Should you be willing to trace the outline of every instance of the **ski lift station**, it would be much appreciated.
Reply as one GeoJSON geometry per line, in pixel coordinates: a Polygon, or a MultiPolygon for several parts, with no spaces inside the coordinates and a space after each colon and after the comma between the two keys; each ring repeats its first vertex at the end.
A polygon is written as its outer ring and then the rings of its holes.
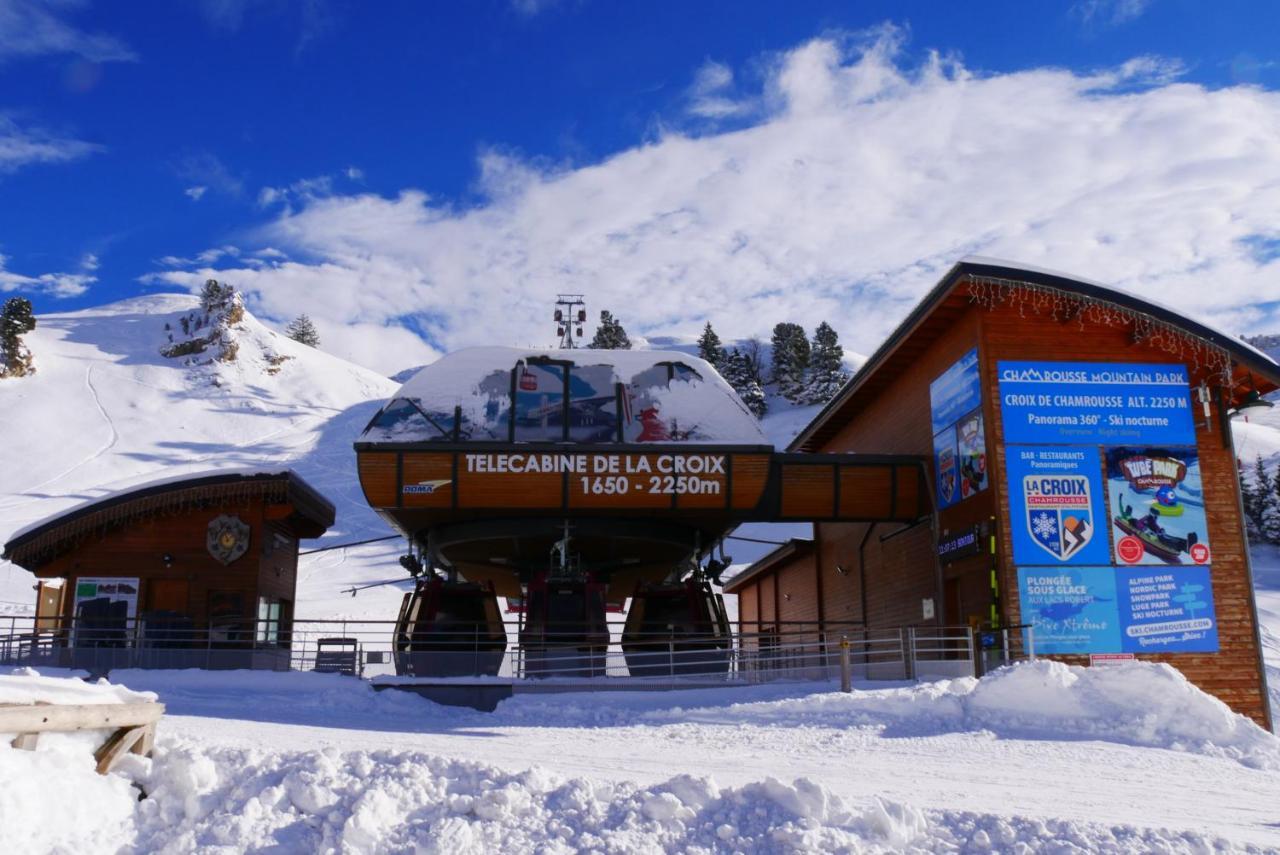
{"type": "MultiPolygon", "coordinates": [[[[278,611],[272,633],[245,635],[251,649],[288,650],[286,667],[384,668],[380,681],[448,700],[465,686],[500,685],[504,691],[735,683],[833,674],[841,665],[863,678],[974,674],[1011,659],[1044,655],[1098,667],[1130,657],[1168,663],[1242,714],[1271,725],[1231,425],[1280,386],[1280,365],[1245,343],[1156,304],[1108,286],[1003,262],[969,259],[957,263],[786,450],[772,448],[755,419],[711,365],[684,353],[574,348],[585,313],[580,295],[562,295],[556,318],[562,349],[545,351],[490,347],[458,351],[417,372],[377,413],[354,444],[359,482],[368,503],[409,545],[400,561],[414,585],[381,630],[345,628],[322,640],[278,611]],[[728,579],[724,541],[747,522],[812,522],[812,538],[792,539],[728,579]],[[739,598],[735,623],[717,591],[739,598]]],[[[97,518],[93,508],[57,549],[34,550],[30,531],[5,546],[9,559],[77,591],[83,566],[99,584],[109,573],[93,557],[124,537],[155,552],[166,528],[152,512],[97,518]]],[[[165,608],[190,619],[194,646],[212,629],[209,601],[245,560],[262,570],[268,538],[311,535],[331,522],[318,498],[288,478],[275,511],[268,502],[242,556],[200,567],[201,587],[165,608]]],[[[0,649],[7,659],[76,646],[78,611],[64,596],[53,621],[0,649]]],[[[209,527],[228,508],[194,500],[183,507],[198,517],[165,552],[214,550],[209,527]]],[[[164,643],[146,629],[117,639],[124,648],[164,643]]],[[[165,574],[141,577],[140,604],[165,574]]],[[[264,596],[246,585],[243,603],[264,596]]],[[[291,603],[290,589],[269,596],[291,603]]]]}

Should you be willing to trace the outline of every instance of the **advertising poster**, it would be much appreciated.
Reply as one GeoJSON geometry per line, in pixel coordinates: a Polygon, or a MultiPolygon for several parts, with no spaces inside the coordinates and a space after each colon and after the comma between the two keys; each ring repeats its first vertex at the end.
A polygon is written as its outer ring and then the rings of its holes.
{"type": "Polygon", "coordinates": [[[980,411],[976,411],[960,421],[956,427],[957,445],[957,458],[959,473],[960,499],[968,498],[987,488],[987,466],[985,446],[985,434],[980,411]]]}
{"type": "Polygon", "coordinates": [[[981,400],[981,386],[978,368],[978,354],[976,348],[967,353],[930,383],[930,400],[933,435],[937,435],[945,428],[955,424],[966,414],[979,407],[981,400]]]}
{"type": "Polygon", "coordinates": [[[1102,486],[1102,466],[1098,450],[1092,447],[1038,446],[1008,446],[1006,458],[1011,531],[1015,563],[1021,564],[1062,565],[1093,565],[1110,563],[1110,549],[1107,534],[1104,492],[1102,486]]]}
{"type": "Polygon", "coordinates": [[[84,602],[102,600],[109,604],[125,603],[125,615],[129,620],[137,617],[137,601],[139,590],[139,578],[102,578],[82,577],[75,580],[75,598],[73,614],[79,615],[84,602]]]}
{"type": "Polygon", "coordinates": [[[938,506],[945,509],[959,501],[958,476],[958,465],[956,447],[956,432],[953,426],[934,436],[935,471],[937,479],[936,489],[938,506]]]}
{"type": "Polygon", "coordinates": [[[999,361],[998,386],[1005,443],[1114,445],[1119,444],[1194,445],[1195,438],[1186,366],[1170,364],[999,361]]]}
{"type": "Polygon", "coordinates": [[[1018,568],[1018,582],[1023,621],[1033,626],[1031,641],[1037,654],[1094,653],[1122,652],[1122,637],[1117,605],[1116,570],[1111,567],[1083,567],[1018,568]]]}
{"type": "Polygon", "coordinates": [[[1119,446],[1106,449],[1108,500],[1116,565],[1208,565],[1211,558],[1197,449],[1141,446],[1119,446]]]}
{"type": "Polygon", "coordinates": [[[1219,646],[1209,567],[1201,566],[1156,568],[1124,568],[1117,570],[1118,607],[1123,627],[1123,651],[1135,653],[1188,652],[1218,652],[1219,646]]]}
{"type": "Polygon", "coordinates": [[[931,423],[933,427],[937,501],[939,508],[946,508],[985,489],[987,485],[985,437],[981,412],[981,390],[977,349],[972,349],[930,384],[931,423]]]}

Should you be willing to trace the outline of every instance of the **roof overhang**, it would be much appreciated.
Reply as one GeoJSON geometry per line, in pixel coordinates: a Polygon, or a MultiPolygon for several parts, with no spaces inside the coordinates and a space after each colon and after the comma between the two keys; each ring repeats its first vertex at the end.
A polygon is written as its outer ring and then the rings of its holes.
{"type": "Polygon", "coordinates": [[[792,538],[778,546],[748,566],[743,571],[724,583],[724,593],[736,594],[744,587],[758,578],[792,561],[812,557],[814,553],[814,542],[806,539],[792,538]]]}
{"type": "Polygon", "coordinates": [[[115,493],[102,499],[83,504],[44,520],[22,531],[5,544],[2,557],[31,571],[68,550],[84,535],[117,527],[160,513],[186,508],[257,499],[273,504],[288,504],[294,508],[287,520],[300,537],[318,537],[335,522],[334,505],[291,470],[276,472],[223,472],[162,481],[115,493]]]}
{"type": "MultiPolygon", "coordinates": [[[[934,314],[945,309],[961,283],[973,279],[1002,280],[1012,283],[1023,283],[1073,294],[1151,316],[1226,352],[1234,365],[1247,372],[1253,389],[1265,394],[1280,388],[1280,365],[1260,351],[1237,338],[1180,314],[1169,308],[1113,287],[1055,272],[992,259],[966,258],[955,264],[840,390],[788,446],[788,451],[817,451],[840,428],[832,422],[835,416],[850,409],[850,405],[874,383],[875,379],[934,314]]],[[[1252,389],[1248,385],[1232,390],[1230,407],[1252,389]]]]}

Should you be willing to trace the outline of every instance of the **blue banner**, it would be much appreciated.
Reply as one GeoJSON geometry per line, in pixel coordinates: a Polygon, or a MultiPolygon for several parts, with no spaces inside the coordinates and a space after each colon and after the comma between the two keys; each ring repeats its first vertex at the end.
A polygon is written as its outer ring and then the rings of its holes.
{"type": "Polygon", "coordinates": [[[1039,654],[1218,652],[1219,642],[1209,567],[1199,566],[1155,568],[1149,567],[1118,568],[1106,567],[1018,568],[1018,582],[1023,620],[1034,627],[1030,640],[1039,654]]]}
{"type": "Polygon", "coordinates": [[[1098,653],[1121,652],[1121,629],[1116,600],[1116,571],[1110,567],[1061,567],[1025,568],[1019,567],[1018,579],[1022,619],[1034,627],[1029,640],[1037,654],[1098,653]]]}
{"type": "Polygon", "coordinates": [[[1110,562],[1110,548],[1107,533],[1106,497],[1103,491],[1101,459],[1097,448],[1067,447],[1007,446],[1006,453],[1010,523],[1015,563],[1033,565],[1096,565],[1110,562]]]}
{"type": "Polygon", "coordinates": [[[977,349],[969,351],[930,384],[931,421],[934,435],[935,491],[939,509],[944,509],[987,488],[985,436],[981,410],[981,390],[977,349]]]}
{"type": "Polygon", "coordinates": [[[981,385],[978,367],[978,352],[972,349],[930,383],[930,396],[932,432],[935,436],[945,428],[959,421],[961,417],[978,407],[981,400],[981,385]]]}
{"type": "Polygon", "coordinates": [[[1191,394],[1185,366],[1173,364],[999,361],[998,382],[1005,443],[1122,444],[1191,445],[1196,443],[1191,407],[1191,394]]]}
{"type": "Polygon", "coordinates": [[[1219,644],[1209,567],[1201,566],[1155,568],[1124,568],[1117,571],[1118,606],[1123,629],[1123,651],[1137,653],[1183,652],[1218,652],[1219,644]]]}

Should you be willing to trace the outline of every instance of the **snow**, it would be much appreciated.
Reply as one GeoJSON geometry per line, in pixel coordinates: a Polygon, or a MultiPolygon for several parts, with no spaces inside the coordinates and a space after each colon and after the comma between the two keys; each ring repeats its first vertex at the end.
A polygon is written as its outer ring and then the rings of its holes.
{"type": "MultiPolygon", "coordinates": [[[[612,369],[612,380],[598,385],[601,392],[612,396],[618,382],[633,387],[636,394],[652,400],[666,420],[697,428],[696,435],[681,442],[766,444],[759,424],[713,366],[698,358],[682,352],[627,350],[534,350],[493,346],[467,348],[449,354],[423,368],[407,380],[394,398],[412,400],[424,412],[450,414],[459,406],[468,425],[484,425],[497,415],[494,400],[510,398],[507,376],[518,362],[541,358],[568,361],[579,367],[607,366],[612,369]],[[646,387],[645,373],[664,362],[678,362],[695,371],[699,379],[667,385],[646,387]]],[[[431,438],[372,429],[363,437],[367,441],[400,441],[431,438]]]]}
{"type": "MultiPolygon", "coordinates": [[[[37,329],[25,337],[35,356],[36,374],[0,384],[0,435],[22,437],[0,447],[0,543],[34,523],[139,484],[213,471],[292,469],[338,507],[338,522],[324,541],[337,543],[390,534],[388,527],[371,511],[360,492],[351,445],[370,418],[398,386],[389,379],[293,341],[267,328],[248,313],[233,331],[239,346],[235,362],[193,365],[159,355],[168,338],[164,326],[197,308],[198,299],[189,295],[165,294],[141,297],[83,311],[39,316],[37,329]]],[[[29,614],[34,607],[33,576],[8,562],[0,562],[0,614],[29,614]]],[[[373,566],[356,575],[381,578],[399,569],[373,566]]]]}
{"type": "Polygon", "coordinates": [[[0,673],[0,705],[45,703],[86,705],[145,702],[155,701],[157,696],[150,692],[136,692],[104,680],[90,682],[70,676],[43,675],[31,668],[16,668],[0,673]]]}
{"type": "Polygon", "coordinates": [[[19,822],[35,850],[182,852],[274,848],[286,851],[938,851],[1233,851],[1280,845],[1272,807],[1280,797],[1280,741],[1193,688],[1174,669],[1139,662],[1107,671],[1037,661],[985,677],[839,693],[822,684],[763,685],[731,692],[711,690],[513,697],[491,714],[446,707],[339,675],[133,671],[114,675],[121,684],[157,690],[168,708],[153,761],[136,761],[117,776],[95,777],[66,753],[20,752],[0,746],[0,772],[29,775],[33,791],[49,796],[56,778],[62,795],[43,804],[23,792],[0,797],[0,823],[19,822]],[[44,815],[63,800],[76,802],[75,821],[40,822],[18,809],[44,815]],[[149,796],[139,803],[126,781],[135,780],[149,796]],[[1136,713],[1132,693],[1140,692],[1144,706],[1136,713]]]}

